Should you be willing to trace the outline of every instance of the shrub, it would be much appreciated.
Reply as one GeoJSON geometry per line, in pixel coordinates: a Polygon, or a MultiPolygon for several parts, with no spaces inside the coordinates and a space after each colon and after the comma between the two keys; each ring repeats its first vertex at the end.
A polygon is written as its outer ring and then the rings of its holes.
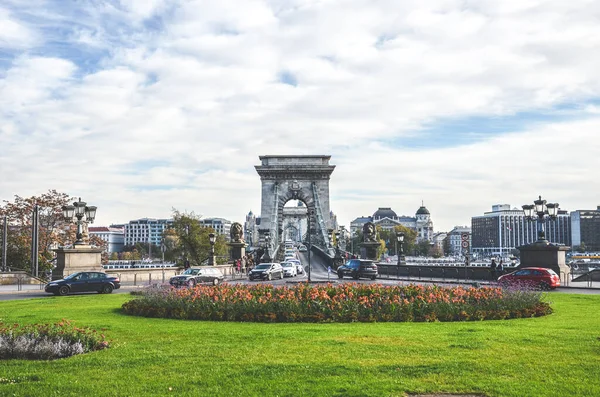
{"type": "Polygon", "coordinates": [[[376,284],[351,284],[316,286],[301,284],[291,287],[278,287],[268,284],[250,286],[242,285],[197,286],[193,288],[152,288],[145,290],[143,295],[125,303],[122,307],[124,313],[149,317],[226,321],[284,322],[343,322],[470,321],[538,316],[542,316],[552,312],[550,305],[542,300],[542,294],[531,291],[517,290],[504,290],[500,288],[476,288],[409,285],[405,286],[387,286],[376,284]]]}
{"type": "Polygon", "coordinates": [[[75,327],[67,319],[60,322],[52,324],[42,324],[24,325],[14,324],[10,326],[0,323],[0,359],[37,359],[48,360],[69,357],[74,355],[107,348],[109,344],[104,335],[92,329],[75,327]]]}

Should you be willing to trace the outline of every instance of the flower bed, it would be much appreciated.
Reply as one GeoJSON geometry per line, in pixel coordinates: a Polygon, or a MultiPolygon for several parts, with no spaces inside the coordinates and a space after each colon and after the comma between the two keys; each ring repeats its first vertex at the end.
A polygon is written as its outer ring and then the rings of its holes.
{"type": "Polygon", "coordinates": [[[542,300],[542,293],[522,290],[504,290],[500,288],[474,288],[409,285],[405,286],[387,286],[376,284],[351,284],[313,286],[306,284],[299,284],[293,287],[275,287],[269,284],[249,286],[241,285],[198,286],[194,288],[173,289],[150,288],[142,295],[122,305],[123,311],[128,314],[150,317],[222,321],[284,322],[355,322],[465,321],[543,316],[552,312],[550,305],[542,300]]]}
{"type": "Polygon", "coordinates": [[[7,325],[0,323],[0,359],[41,359],[45,360],[62,358],[107,348],[109,345],[104,335],[92,329],[75,327],[67,320],[53,324],[44,324],[22,325],[17,324],[7,325]]]}

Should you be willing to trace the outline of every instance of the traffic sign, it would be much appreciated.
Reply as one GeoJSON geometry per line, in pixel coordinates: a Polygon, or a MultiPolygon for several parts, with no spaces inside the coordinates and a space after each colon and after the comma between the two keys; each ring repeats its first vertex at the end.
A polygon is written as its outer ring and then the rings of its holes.
{"type": "Polygon", "coordinates": [[[462,241],[461,246],[464,248],[468,248],[469,246],[469,242],[467,241],[462,241]]]}
{"type": "Polygon", "coordinates": [[[461,233],[461,240],[464,241],[468,241],[469,239],[469,233],[461,233]]]}

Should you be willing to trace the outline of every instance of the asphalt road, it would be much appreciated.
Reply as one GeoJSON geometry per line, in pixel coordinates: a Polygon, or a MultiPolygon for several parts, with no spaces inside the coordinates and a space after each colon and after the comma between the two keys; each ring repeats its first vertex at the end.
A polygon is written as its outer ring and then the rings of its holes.
{"type": "MultiPolygon", "coordinates": [[[[311,282],[327,282],[338,283],[342,282],[375,283],[387,285],[404,285],[418,283],[427,285],[432,283],[431,281],[405,280],[400,280],[383,278],[379,278],[375,281],[368,279],[355,280],[350,278],[338,279],[336,272],[328,273],[327,268],[318,257],[311,255],[311,282]]],[[[16,290],[16,286],[0,286],[0,301],[37,298],[64,299],[64,297],[55,297],[54,295],[46,293],[38,287],[30,286],[23,286],[28,289],[18,292],[16,290]]],[[[288,285],[299,282],[304,282],[308,281],[308,257],[306,253],[301,253],[300,258],[305,269],[305,273],[292,278],[285,278],[281,280],[271,280],[272,285],[288,285]]],[[[600,283],[595,283],[595,288],[584,288],[578,287],[574,288],[563,287],[549,292],[550,294],[559,293],[584,294],[600,294],[600,283]]],[[[233,284],[249,284],[264,283],[267,281],[249,281],[245,276],[238,279],[228,280],[226,281],[233,284]]],[[[123,285],[120,289],[112,291],[118,294],[139,290],[143,286],[123,285]]],[[[449,286],[459,285],[461,284],[439,280],[438,279],[437,283],[449,286]]],[[[69,297],[83,296],[92,294],[100,295],[95,293],[82,293],[69,295],[69,297]]],[[[586,287],[586,283],[582,283],[582,287],[586,287]]]]}

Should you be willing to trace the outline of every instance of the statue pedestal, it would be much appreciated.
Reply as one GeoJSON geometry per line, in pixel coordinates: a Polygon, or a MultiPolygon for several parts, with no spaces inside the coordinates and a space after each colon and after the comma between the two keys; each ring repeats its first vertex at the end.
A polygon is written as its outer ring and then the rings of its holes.
{"type": "Polygon", "coordinates": [[[566,253],[570,248],[570,247],[551,244],[546,240],[540,240],[531,244],[518,247],[520,254],[520,264],[517,268],[532,267],[539,267],[553,269],[560,277],[562,283],[564,281],[566,276],[570,273],[570,269],[566,264],[566,253]]]}
{"type": "Polygon", "coordinates": [[[52,272],[52,280],[62,279],[64,277],[70,274],[81,271],[103,271],[101,260],[101,254],[104,249],[98,248],[93,248],[88,245],[77,245],[70,248],[59,248],[54,250],[57,254],[56,266],[52,272]]]}
{"type": "Polygon", "coordinates": [[[240,242],[231,242],[227,244],[231,247],[231,252],[230,250],[231,255],[230,259],[235,260],[240,259],[245,256],[246,243],[242,241],[240,242]]]}
{"type": "Polygon", "coordinates": [[[372,242],[364,242],[360,244],[361,248],[361,257],[365,259],[372,260],[377,260],[377,250],[380,246],[380,243],[376,241],[372,242]]]}

